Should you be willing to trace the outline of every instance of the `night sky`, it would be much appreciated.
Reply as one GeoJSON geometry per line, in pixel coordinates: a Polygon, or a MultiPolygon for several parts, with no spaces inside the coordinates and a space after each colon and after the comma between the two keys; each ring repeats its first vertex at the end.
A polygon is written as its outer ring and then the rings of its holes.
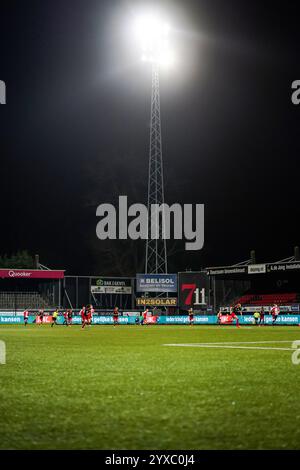
{"type": "MultiPolygon", "coordinates": [[[[0,155],[1,169],[0,202],[1,213],[0,254],[26,249],[33,253],[39,253],[41,262],[49,267],[66,269],[68,274],[93,274],[130,275],[143,270],[144,243],[117,242],[102,243],[96,237],[96,206],[105,202],[115,203],[118,195],[127,194],[130,202],[146,203],[147,187],[151,78],[150,67],[141,62],[129,33],[132,16],[144,2],[111,0],[2,0],[0,8],[0,77],[7,85],[7,104],[0,107],[0,155]]],[[[258,261],[273,261],[292,255],[293,246],[300,243],[298,224],[299,210],[300,106],[291,103],[291,83],[300,77],[300,16],[295,2],[281,2],[279,7],[272,1],[209,0],[159,1],[174,28],[177,62],[173,69],[161,73],[161,103],[166,203],[205,203],[205,246],[200,252],[185,252],[183,245],[170,243],[169,272],[234,263],[247,259],[251,249],[256,249],[258,261]]]]}

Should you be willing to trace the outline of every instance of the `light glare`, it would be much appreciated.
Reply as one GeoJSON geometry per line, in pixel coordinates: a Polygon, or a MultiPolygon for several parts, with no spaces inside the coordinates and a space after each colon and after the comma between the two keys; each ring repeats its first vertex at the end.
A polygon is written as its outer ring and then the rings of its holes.
{"type": "Polygon", "coordinates": [[[170,25],[164,21],[159,16],[152,14],[148,14],[136,18],[135,27],[137,40],[141,49],[141,58],[143,62],[155,63],[161,65],[172,65],[174,57],[169,45],[169,39],[170,25]]]}

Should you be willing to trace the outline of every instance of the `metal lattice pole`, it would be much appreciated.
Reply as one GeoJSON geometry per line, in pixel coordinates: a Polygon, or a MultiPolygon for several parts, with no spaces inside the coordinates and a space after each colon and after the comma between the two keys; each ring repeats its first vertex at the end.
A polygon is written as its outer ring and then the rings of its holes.
{"type": "Polygon", "coordinates": [[[164,204],[164,186],[163,173],[162,150],[161,128],[160,107],[159,76],[159,66],[156,64],[152,64],[152,86],[151,109],[150,140],[149,165],[148,194],[148,238],[146,241],[146,252],[145,273],[167,273],[167,255],[166,240],[163,236],[165,227],[164,225],[165,219],[164,209],[162,208],[160,218],[157,210],[151,210],[153,204],[159,205],[164,204]],[[157,234],[153,240],[151,234],[157,234]]]}

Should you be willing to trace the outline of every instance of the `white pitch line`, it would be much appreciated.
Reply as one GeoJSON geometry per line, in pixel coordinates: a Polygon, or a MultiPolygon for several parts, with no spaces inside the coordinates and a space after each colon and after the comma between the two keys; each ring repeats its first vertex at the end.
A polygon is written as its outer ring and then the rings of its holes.
{"type": "Polygon", "coordinates": [[[249,342],[245,341],[234,341],[218,342],[200,343],[187,343],[190,344],[199,344],[203,345],[204,344],[209,345],[213,344],[217,345],[244,344],[256,344],[275,343],[290,343],[293,341],[289,340],[270,340],[268,341],[253,341],[249,342]]]}
{"type": "Polygon", "coordinates": [[[209,348],[238,349],[242,349],[263,350],[272,350],[291,351],[295,351],[295,348],[287,348],[267,347],[263,347],[245,346],[241,346],[214,344],[200,344],[196,343],[192,344],[181,344],[177,343],[175,344],[164,344],[164,346],[186,347],[196,347],[209,348]]]}

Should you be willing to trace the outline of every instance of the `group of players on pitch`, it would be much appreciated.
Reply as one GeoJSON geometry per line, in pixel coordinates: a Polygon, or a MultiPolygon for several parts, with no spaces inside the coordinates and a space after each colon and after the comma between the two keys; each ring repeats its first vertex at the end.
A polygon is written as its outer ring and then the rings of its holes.
{"type": "MultiPolygon", "coordinates": [[[[238,315],[243,315],[242,305],[239,303],[234,306],[230,308],[230,313],[228,314],[229,318],[228,317],[229,322],[236,321],[236,325],[239,329],[240,325],[239,322],[238,315]]],[[[254,325],[265,325],[265,310],[263,306],[262,306],[259,311],[255,311],[253,315],[254,325]]],[[[270,314],[272,317],[272,325],[275,325],[277,319],[280,312],[280,308],[277,304],[273,304],[272,308],[270,310],[270,314]]],[[[220,310],[217,315],[217,322],[220,326],[222,322],[222,317],[224,313],[220,310]]]]}
{"type": "MultiPolygon", "coordinates": [[[[90,304],[86,306],[83,306],[79,313],[81,319],[82,329],[91,325],[94,312],[94,307],[90,304]]],[[[237,328],[240,328],[238,316],[243,315],[242,305],[238,303],[234,306],[230,307],[230,312],[225,314],[228,316],[227,322],[231,323],[235,320],[237,328]]],[[[265,325],[265,311],[263,306],[259,312],[254,312],[254,322],[258,325],[265,325]]],[[[68,309],[63,313],[64,319],[63,325],[69,326],[72,325],[73,313],[73,309],[68,309]]],[[[272,324],[274,325],[280,312],[280,309],[277,304],[274,304],[270,311],[272,318],[272,324]]],[[[41,309],[36,313],[34,323],[43,324],[45,314],[43,309],[41,309]]],[[[120,313],[118,307],[115,307],[113,311],[113,325],[115,326],[119,324],[119,319],[120,313]]],[[[51,314],[51,327],[57,324],[59,314],[59,310],[57,309],[51,314]]],[[[145,311],[140,313],[140,319],[137,319],[136,323],[143,324],[147,320],[148,308],[145,311]]],[[[189,323],[190,325],[194,325],[194,312],[191,307],[188,311],[189,323]]],[[[23,314],[25,327],[27,326],[30,314],[28,309],[26,309],[23,314]]],[[[222,317],[225,313],[220,310],[217,315],[217,324],[222,325],[222,317]]]]}
{"type": "MultiPolygon", "coordinates": [[[[237,328],[240,328],[240,325],[238,316],[244,315],[243,314],[242,304],[238,303],[234,306],[231,306],[229,314],[225,314],[229,317],[227,319],[227,323],[231,323],[235,320],[237,328]]],[[[265,312],[264,307],[261,307],[260,311],[253,314],[254,322],[257,325],[265,325],[265,312]]],[[[272,316],[272,325],[275,325],[277,319],[280,312],[280,308],[277,304],[273,304],[272,308],[270,309],[270,313],[272,316]]],[[[192,308],[188,309],[189,320],[189,324],[192,325],[194,324],[194,313],[192,308]]],[[[217,324],[220,325],[222,324],[222,318],[225,313],[219,310],[217,317],[217,324]]]]}
{"type": "MultiPolygon", "coordinates": [[[[253,315],[255,325],[260,325],[260,326],[265,324],[265,312],[264,307],[260,307],[262,308],[258,311],[255,311],[253,315]]],[[[280,308],[277,304],[273,304],[272,309],[271,307],[270,313],[272,316],[272,325],[275,325],[276,322],[279,314],[280,314],[280,308]]]]}
{"type": "MultiPolygon", "coordinates": [[[[92,324],[92,320],[94,312],[94,307],[90,304],[86,306],[83,306],[79,313],[81,319],[82,329],[92,324]]],[[[73,309],[67,309],[63,314],[64,320],[63,325],[70,326],[72,325],[73,313],[73,309]]],[[[41,325],[44,323],[44,319],[45,315],[44,309],[40,309],[35,315],[35,319],[33,323],[41,325]]],[[[60,314],[57,308],[51,315],[51,327],[57,325],[57,321],[60,314]]],[[[113,313],[113,323],[115,327],[118,323],[119,319],[119,311],[118,307],[115,307],[113,313]]],[[[24,322],[25,326],[27,326],[29,319],[30,312],[27,308],[23,313],[24,322]]]]}
{"type": "MultiPolygon", "coordinates": [[[[242,307],[240,303],[239,303],[234,306],[235,307],[230,307],[230,311],[228,321],[228,323],[232,323],[234,319],[236,321],[236,325],[239,329],[240,328],[239,319],[238,320],[238,315],[242,315],[242,307]]],[[[192,308],[188,309],[189,323],[190,325],[194,325],[194,312],[192,308]]],[[[220,326],[222,323],[221,319],[224,314],[221,310],[220,310],[217,315],[217,322],[220,326]]]]}
{"type": "MultiPolygon", "coordinates": [[[[88,305],[87,307],[82,307],[82,308],[79,313],[81,317],[82,324],[82,328],[85,328],[86,325],[91,325],[93,316],[94,310],[92,305],[88,305]]],[[[113,311],[113,325],[115,326],[119,324],[119,318],[120,314],[119,309],[118,307],[115,307],[113,311]]]]}

